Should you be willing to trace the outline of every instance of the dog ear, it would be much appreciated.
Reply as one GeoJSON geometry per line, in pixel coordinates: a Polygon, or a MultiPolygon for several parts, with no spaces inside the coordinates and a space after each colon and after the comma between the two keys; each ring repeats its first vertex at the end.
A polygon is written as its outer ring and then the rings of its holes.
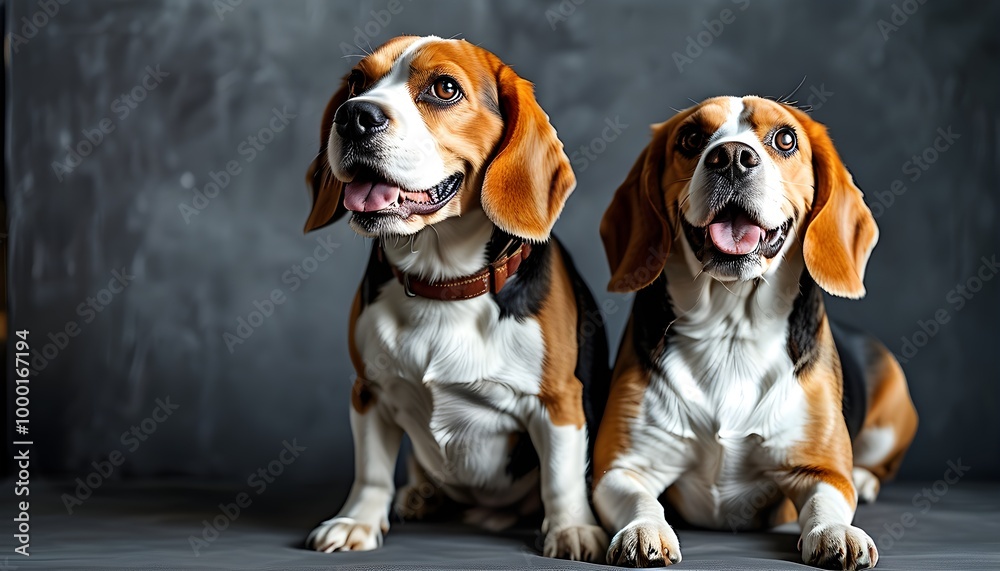
{"type": "Polygon", "coordinates": [[[539,242],[548,240],[551,230],[576,182],[569,160],[558,137],[547,116],[535,100],[532,84],[516,75],[508,66],[502,66],[498,74],[498,96],[501,113],[504,120],[504,134],[495,156],[485,172],[481,200],[485,213],[503,231],[526,240],[539,242]]]}
{"type": "Polygon", "coordinates": [[[828,293],[845,298],[857,299],[866,295],[863,280],[867,262],[878,238],[878,229],[872,213],[864,202],[862,193],[854,183],[851,175],[842,162],[825,127],[796,109],[796,114],[806,129],[812,151],[815,193],[803,241],[803,255],[807,269],[817,284],[828,293]]]}
{"type": "Polygon", "coordinates": [[[308,232],[327,226],[338,220],[348,212],[341,199],[344,184],[335,177],[329,164],[327,156],[328,143],[332,128],[334,116],[337,110],[348,98],[349,90],[346,76],[342,81],[340,89],[335,93],[326,106],[321,125],[321,135],[319,151],[307,170],[306,181],[312,190],[312,208],[303,231],[308,232]]]}
{"type": "Polygon", "coordinates": [[[608,291],[624,293],[633,292],[646,287],[656,279],[662,271],[672,243],[665,207],[662,185],[667,135],[670,129],[665,124],[653,125],[653,139],[639,157],[624,181],[617,189],[612,200],[601,221],[600,232],[611,271],[611,279],[608,285],[608,291]]]}

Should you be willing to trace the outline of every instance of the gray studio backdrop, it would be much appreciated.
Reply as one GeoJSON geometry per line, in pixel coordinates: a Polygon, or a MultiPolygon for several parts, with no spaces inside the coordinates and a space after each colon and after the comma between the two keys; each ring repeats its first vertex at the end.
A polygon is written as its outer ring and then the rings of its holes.
{"type": "Polygon", "coordinates": [[[82,476],[118,450],[124,459],[115,477],[192,475],[239,482],[277,456],[286,440],[307,448],[285,478],[306,482],[345,481],[353,464],[347,414],[353,374],[345,342],[350,299],[364,269],[369,243],[341,224],[307,236],[301,230],[310,205],[303,174],[315,152],[323,106],[356,55],[400,33],[461,37],[492,50],[537,86],[537,94],[571,155],[579,184],[556,228],[600,300],[611,299],[610,338],[617,344],[630,299],[604,292],[608,274],[597,229],[602,212],[657,122],[693,101],[720,94],[783,95],[804,80],[795,98],[825,122],[878,217],[882,236],[869,265],[866,300],[829,304],[836,317],[874,332],[902,357],[922,424],[902,477],[939,479],[951,459],[971,466],[970,479],[1000,476],[997,364],[1000,279],[991,261],[997,256],[998,88],[996,74],[1000,4],[976,2],[775,2],[439,1],[379,0],[355,2],[221,0],[153,2],[75,1],[48,15],[33,0],[8,5],[7,182],[11,326],[32,331],[31,424],[36,466],[50,474],[82,476]]]}

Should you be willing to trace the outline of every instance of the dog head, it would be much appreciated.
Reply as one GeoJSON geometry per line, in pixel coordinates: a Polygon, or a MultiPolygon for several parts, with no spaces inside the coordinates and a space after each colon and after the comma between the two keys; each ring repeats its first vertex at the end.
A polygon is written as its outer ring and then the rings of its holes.
{"type": "Polygon", "coordinates": [[[637,291],[652,282],[660,274],[671,248],[686,248],[696,262],[692,275],[703,273],[722,282],[753,280],[776,272],[794,240],[801,240],[806,268],[818,285],[831,294],[855,299],[864,295],[864,269],[878,235],[875,221],[833,146],[825,127],[794,107],[758,97],[718,97],[702,102],[653,127],[653,138],[614,197],[602,220],[601,234],[612,271],[610,291],[637,291]]]}
{"type": "Polygon", "coordinates": [[[569,160],[547,117],[535,100],[531,83],[519,77],[490,52],[461,40],[406,36],[394,38],[360,61],[344,79],[341,88],[328,103],[322,124],[320,149],[306,176],[313,189],[313,207],[305,227],[307,232],[324,226],[351,211],[351,226],[365,236],[409,235],[445,219],[481,208],[495,225],[510,234],[531,241],[545,241],[575,183],[569,160]]]}

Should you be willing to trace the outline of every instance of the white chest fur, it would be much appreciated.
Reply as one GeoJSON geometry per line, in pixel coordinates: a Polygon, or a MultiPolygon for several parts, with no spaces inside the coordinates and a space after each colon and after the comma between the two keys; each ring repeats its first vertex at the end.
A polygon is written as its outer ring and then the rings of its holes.
{"type": "Polygon", "coordinates": [[[781,276],[771,276],[768,282],[723,284],[704,276],[694,280],[683,275],[687,267],[667,267],[670,296],[678,319],[671,325],[668,347],[659,360],[661,373],[653,376],[643,404],[642,419],[652,437],[646,445],[659,448],[663,472],[675,474],[682,516],[697,524],[711,527],[734,528],[734,514],[744,513],[746,506],[776,497],[778,491],[765,474],[784,460],[785,450],[801,438],[805,417],[805,396],[793,372],[794,367],[787,350],[788,319],[798,282],[796,272],[783,272],[791,283],[781,283],[781,276]]]}
{"type": "MultiPolygon", "coordinates": [[[[366,365],[366,376],[377,394],[378,402],[411,437],[418,461],[439,483],[479,490],[502,489],[511,484],[506,468],[512,433],[523,431],[523,417],[540,389],[544,342],[537,320],[500,319],[500,307],[487,295],[467,300],[439,301],[407,296],[399,283],[392,279],[383,286],[376,300],[363,310],[355,327],[355,342],[366,365]]],[[[433,279],[452,278],[478,270],[486,262],[486,246],[492,227],[483,232],[475,220],[464,218],[420,232],[413,240],[385,246],[388,259],[403,270],[433,279]]]]}

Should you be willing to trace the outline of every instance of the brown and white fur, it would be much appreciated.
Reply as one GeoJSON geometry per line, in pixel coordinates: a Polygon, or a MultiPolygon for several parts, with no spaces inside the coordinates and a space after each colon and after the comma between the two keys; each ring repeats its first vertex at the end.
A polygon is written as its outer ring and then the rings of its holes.
{"type": "Polygon", "coordinates": [[[878,234],[874,220],[823,127],[795,107],[756,97],[718,97],[696,105],[653,127],[653,139],[616,193],[600,229],[612,272],[611,291],[638,291],[614,369],[611,393],[596,443],[594,503],[603,523],[613,535],[607,562],[632,566],[661,566],[681,561],[680,546],[658,499],[664,491],[671,507],[694,526],[732,530],[765,527],[797,519],[801,529],[799,545],[805,563],[838,570],[874,567],[879,555],[870,535],[852,524],[858,499],[873,501],[881,483],[895,473],[916,429],[917,419],[900,365],[879,342],[854,332],[841,333],[826,317],[821,290],[849,299],[864,296],[863,271],[878,234]],[[852,391],[845,379],[853,369],[859,389],[852,391]],[[848,423],[856,415],[860,432],[852,438],[848,423]]]}
{"type": "Polygon", "coordinates": [[[398,493],[397,506],[402,516],[421,517],[444,496],[471,508],[466,517],[494,527],[544,507],[544,555],[587,561],[602,560],[608,542],[588,503],[589,444],[604,396],[591,409],[590,390],[607,391],[607,349],[601,320],[567,253],[549,234],[576,182],[560,140],[533,96],[533,87],[488,51],[461,40],[406,36],[392,39],[359,62],[330,101],[322,124],[321,149],[306,179],[313,184],[314,204],[305,230],[323,227],[352,210],[351,227],[377,241],[350,316],[349,352],[357,375],[350,414],[355,450],[355,481],[344,507],[310,534],[307,544],[319,551],[371,550],[379,546],[388,527],[394,492],[393,473],[403,433],[413,442],[409,484],[398,493]],[[511,240],[532,243],[532,252],[500,292],[467,299],[442,300],[408,296],[389,266],[426,281],[450,280],[479,271],[511,240]]]}

